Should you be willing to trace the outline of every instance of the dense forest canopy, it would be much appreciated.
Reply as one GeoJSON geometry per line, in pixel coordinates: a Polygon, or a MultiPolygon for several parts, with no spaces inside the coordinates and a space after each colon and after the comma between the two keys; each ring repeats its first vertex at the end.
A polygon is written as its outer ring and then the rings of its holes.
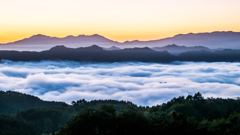
{"type": "Polygon", "coordinates": [[[58,102],[50,101],[52,102],[42,100],[37,97],[30,95],[29,95],[14,91],[9,91],[3,92],[5,91],[0,91],[0,115],[1,113],[10,114],[15,114],[18,112],[16,111],[21,111],[23,110],[35,108],[50,107],[55,107],[68,106],[66,103],[62,102],[58,102]]]}
{"type": "Polygon", "coordinates": [[[63,102],[53,102],[43,101],[36,97],[29,95],[11,91],[5,92],[1,91],[0,105],[1,109],[0,122],[0,135],[17,135],[21,134],[32,135],[41,135],[46,134],[50,135],[54,134],[63,135],[76,135],[80,134],[85,135],[107,135],[138,134],[142,135],[149,134],[155,135],[160,134],[170,135],[175,133],[182,134],[239,134],[240,128],[240,99],[235,99],[209,98],[204,98],[199,92],[194,95],[180,96],[160,105],[150,107],[148,106],[138,106],[128,101],[106,100],[99,100],[87,101],[84,99],[80,99],[76,101],[72,101],[72,105],[69,105],[63,102]],[[7,109],[11,106],[12,110],[7,109]],[[18,111],[14,113],[16,109],[18,111]]]}

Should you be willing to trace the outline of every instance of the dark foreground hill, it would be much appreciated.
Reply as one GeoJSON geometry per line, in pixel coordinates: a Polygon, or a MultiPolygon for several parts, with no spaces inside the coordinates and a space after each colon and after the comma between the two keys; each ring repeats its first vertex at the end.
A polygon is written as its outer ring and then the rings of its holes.
{"type": "MultiPolygon", "coordinates": [[[[147,47],[141,48],[129,48],[125,49],[108,51],[96,45],[88,47],[83,47],[74,49],[66,47],[62,45],[60,46],[56,46],[48,50],[40,52],[29,52],[25,51],[21,52],[17,51],[0,51],[0,60],[5,59],[15,61],[30,61],[53,60],[65,60],[85,62],[121,62],[128,61],[151,62],[159,62],[166,63],[174,61],[191,61],[195,62],[199,61],[214,62],[231,62],[240,61],[240,50],[234,50],[226,49],[224,50],[210,51],[206,48],[196,48],[201,50],[197,51],[190,51],[182,53],[176,56],[170,54],[166,51],[155,51],[147,47]]],[[[173,47],[176,48],[176,46],[173,47]]]]}
{"type": "MultiPolygon", "coordinates": [[[[201,134],[208,135],[212,134],[223,135],[237,135],[240,131],[240,99],[204,98],[199,92],[194,95],[189,95],[186,97],[180,96],[160,105],[149,107],[145,107],[137,106],[130,102],[111,100],[101,100],[87,101],[83,99],[72,102],[72,105],[66,105],[59,107],[53,107],[35,108],[35,106],[31,109],[20,111],[15,115],[0,114],[0,135],[17,135],[21,134],[28,135],[52,135],[56,134],[61,135],[121,135],[134,135],[132,134],[144,135],[148,134],[155,135],[163,134],[168,135],[178,134],[183,135],[203,135],[201,134]]],[[[10,94],[14,97],[32,98],[32,96],[20,93],[10,92],[17,94],[10,94]]],[[[13,106],[21,105],[20,106],[28,105],[27,101],[20,104],[16,102],[7,102],[4,104],[10,104],[13,106]]],[[[9,92],[1,92],[7,94],[9,92]]],[[[1,107],[0,109],[7,109],[1,107]]]]}
{"type": "Polygon", "coordinates": [[[42,133],[51,133],[52,131],[56,131],[60,130],[60,127],[65,125],[66,121],[67,121],[77,113],[78,111],[83,110],[87,107],[98,108],[102,105],[113,105],[117,112],[119,112],[125,108],[131,107],[136,108],[137,106],[132,103],[128,101],[106,100],[97,100],[87,101],[83,99],[77,100],[78,101],[73,101],[71,105],[69,105],[63,102],[54,102],[44,101],[34,96],[13,91],[9,91],[5,92],[0,90],[0,135],[42,135],[42,133]]]}
{"type": "Polygon", "coordinates": [[[63,102],[45,101],[42,100],[37,97],[25,94],[24,94],[17,92],[11,91],[3,92],[5,91],[0,91],[0,114],[4,113],[5,114],[17,114],[17,112],[29,109],[38,108],[51,107],[55,107],[68,106],[67,104],[63,102]]]}
{"type": "Polygon", "coordinates": [[[77,110],[82,109],[84,109],[86,107],[92,107],[97,108],[99,107],[103,104],[110,104],[115,105],[115,106],[117,109],[119,111],[126,106],[135,106],[136,108],[136,105],[131,102],[127,101],[107,100],[95,100],[89,101],[89,102],[83,99],[81,99],[77,101],[72,101],[71,105],[66,104],[65,102],[45,101],[35,96],[30,95],[14,91],[9,91],[3,92],[5,91],[0,91],[0,114],[15,115],[22,111],[24,111],[30,109],[49,108],[62,108],[71,107],[77,110]]]}

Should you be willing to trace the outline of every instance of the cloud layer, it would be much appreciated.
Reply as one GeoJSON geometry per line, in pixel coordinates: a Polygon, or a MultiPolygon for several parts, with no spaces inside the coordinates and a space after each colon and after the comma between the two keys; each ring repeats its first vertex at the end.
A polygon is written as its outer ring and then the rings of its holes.
{"type": "Polygon", "coordinates": [[[42,99],[52,101],[64,101],[68,103],[74,100],[82,99],[83,98],[87,100],[100,99],[108,99],[127,100],[139,105],[154,105],[169,101],[171,98],[183,95],[193,94],[199,91],[203,94],[204,97],[211,97],[234,98],[240,96],[240,63],[215,63],[175,62],[168,64],[131,62],[117,63],[83,63],[67,61],[53,61],[31,62],[22,62],[2,61],[0,64],[0,90],[12,90],[30,94],[40,97],[42,99]]]}

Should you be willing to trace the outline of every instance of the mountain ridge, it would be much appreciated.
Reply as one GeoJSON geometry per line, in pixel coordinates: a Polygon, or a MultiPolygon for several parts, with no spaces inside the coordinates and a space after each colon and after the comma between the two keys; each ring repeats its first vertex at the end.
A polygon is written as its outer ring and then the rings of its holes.
{"type": "Polygon", "coordinates": [[[176,44],[182,46],[190,47],[197,46],[203,46],[212,49],[222,48],[229,49],[240,49],[240,32],[226,31],[216,31],[214,32],[196,33],[180,34],[170,37],[160,39],[144,41],[135,40],[122,42],[114,41],[98,34],[90,35],[67,36],[62,38],[56,37],[52,37],[40,34],[39,34],[13,42],[1,44],[0,48],[1,50],[8,47],[12,50],[11,47],[16,49],[21,48],[31,48],[36,49],[41,48],[41,50],[45,50],[57,45],[64,45],[68,47],[84,47],[89,46],[95,44],[99,45],[99,46],[107,48],[113,46],[120,48],[139,47],[163,47],[167,45],[176,44]]]}
{"type": "Polygon", "coordinates": [[[180,46],[173,44],[172,45],[168,45],[163,47],[156,47],[150,48],[156,51],[167,51],[171,54],[176,55],[178,55],[185,52],[192,51],[199,51],[203,50],[208,51],[216,51],[203,46],[194,46],[192,47],[180,46]]]}
{"type": "Polygon", "coordinates": [[[0,51],[0,60],[4,59],[14,61],[31,61],[54,60],[59,60],[63,61],[65,60],[69,61],[90,62],[124,62],[128,61],[149,62],[156,62],[167,63],[175,61],[188,61],[197,62],[201,61],[208,62],[233,62],[240,61],[240,50],[225,49],[221,50],[209,51],[204,50],[196,51],[196,50],[184,52],[176,56],[171,54],[167,51],[155,51],[148,47],[139,48],[139,47],[108,51],[96,45],[89,46],[89,47],[70,48],[60,45],[52,48],[48,50],[40,52],[35,52],[25,51],[21,52],[17,51],[0,51]]]}

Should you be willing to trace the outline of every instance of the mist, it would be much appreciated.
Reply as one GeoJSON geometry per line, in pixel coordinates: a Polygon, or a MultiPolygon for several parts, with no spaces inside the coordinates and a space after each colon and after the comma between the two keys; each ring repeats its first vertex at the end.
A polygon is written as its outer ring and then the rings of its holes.
{"type": "Polygon", "coordinates": [[[111,63],[87,63],[68,61],[52,61],[30,62],[17,62],[2,60],[0,64],[0,90],[6,91],[11,90],[34,95],[44,100],[53,101],[63,101],[69,103],[74,100],[83,99],[89,100],[100,99],[106,99],[127,100],[139,105],[148,105],[150,106],[160,104],[168,101],[174,97],[191,95],[197,92],[201,92],[205,98],[208,97],[235,98],[240,96],[239,89],[240,91],[240,63],[214,62],[216,63],[196,62],[173,62],[168,64],[154,63],[129,62],[111,63]]]}

